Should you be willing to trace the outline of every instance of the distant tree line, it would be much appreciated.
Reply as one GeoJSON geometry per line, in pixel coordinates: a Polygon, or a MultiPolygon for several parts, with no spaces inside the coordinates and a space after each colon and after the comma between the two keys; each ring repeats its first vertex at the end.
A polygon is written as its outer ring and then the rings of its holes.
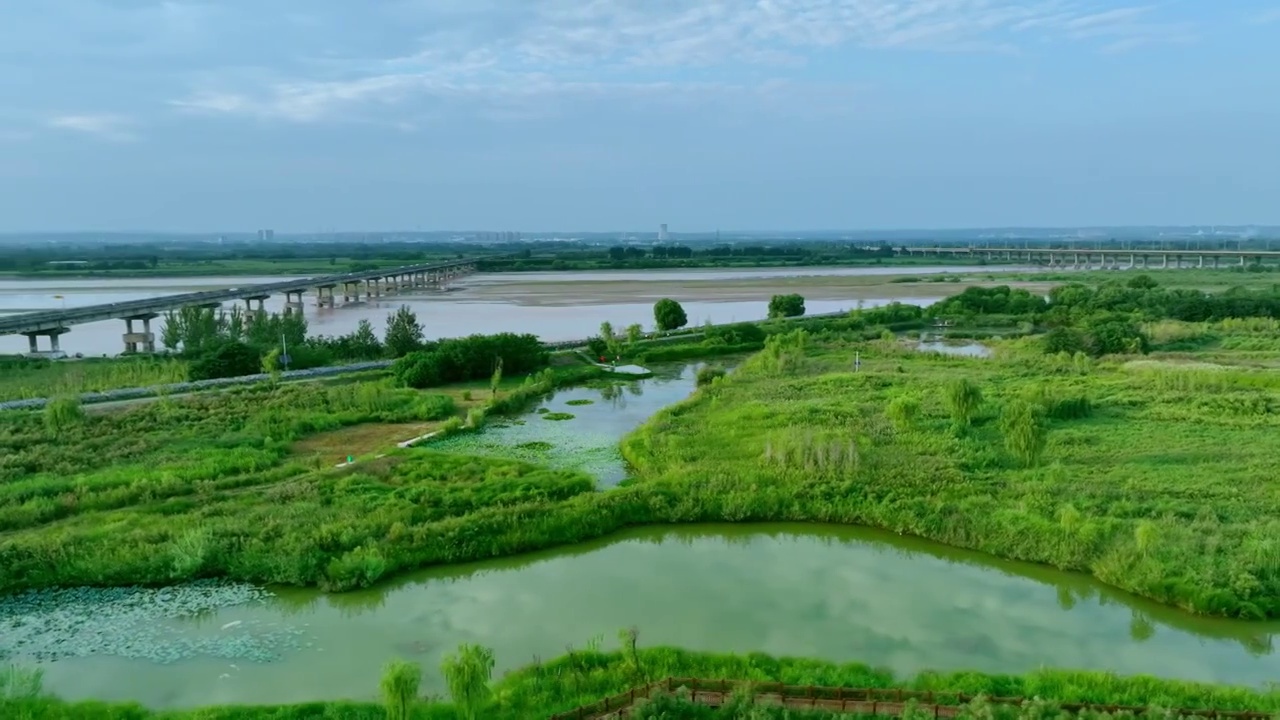
{"type": "Polygon", "coordinates": [[[1162,288],[1150,275],[1141,274],[1122,281],[1114,281],[1095,286],[1073,283],[1054,287],[1046,297],[1006,286],[971,288],[919,312],[926,318],[972,320],[1002,316],[1012,320],[1029,321],[1049,328],[1044,339],[1046,352],[1082,352],[1093,355],[1145,352],[1150,343],[1140,327],[1140,323],[1162,320],[1199,322],[1238,318],[1280,318],[1280,285],[1264,289],[1233,288],[1217,294],[1191,289],[1162,288]]]}

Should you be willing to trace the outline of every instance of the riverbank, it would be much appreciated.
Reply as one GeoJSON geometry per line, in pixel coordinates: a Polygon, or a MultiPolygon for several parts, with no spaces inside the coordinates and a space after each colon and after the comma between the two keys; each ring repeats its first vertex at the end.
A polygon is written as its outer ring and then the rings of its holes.
{"type": "Polygon", "coordinates": [[[1177,360],[1115,358],[1100,362],[1049,357],[1023,343],[1003,344],[995,360],[916,353],[893,340],[850,346],[837,339],[795,339],[757,356],[715,386],[662,413],[624,444],[624,452],[652,493],[675,487],[697,487],[697,500],[684,496],[693,514],[744,520],[770,518],[863,524],[1012,558],[1083,571],[1127,591],[1196,612],[1255,618],[1280,616],[1280,529],[1273,485],[1256,474],[1277,451],[1280,420],[1267,409],[1280,380],[1245,366],[1222,366],[1210,372],[1177,360]],[[1043,424],[1016,431],[1007,426],[1010,409],[1023,398],[1044,408],[1043,424]],[[957,429],[954,394],[971,387],[963,428],[957,429]],[[1032,432],[1031,446],[1018,445],[1017,432],[1032,432]]]}
{"type": "MultiPolygon", "coordinates": [[[[809,300],[810,314],[883,304],[896,300],[928,304],[968,286],[963,267],[934,265],[913,267],[906,279],[919,279],[919,284],[896,282],[903,269],[887,267],[843,267],[515,273],[493,273],[468,276],[450,284],[446,290],[431,289],[377,298],[359,298],[330,307],[305,307],[309,337],[350,335],[366,320],[376,336],[384,334],[388,316],[405,304],[421,319],[426,339],[504,332],[516,328],[536,328],[538,335],[548,342],[572,340],[606,320],[621,328],[636,323],[653,326],[652,304],[660,297],[670,297],[683,303],[691,323],[744,321],[766,316],[770,296],[793,292],[807,282],[814,292],[801,291],[809,300]]],[[[275,277],[198,279],[0,280],[0,313],[25,312],[129,301],[195,290],[275,281],[275,277]]],[[[122,352],[123,323],[117,320],[77,325],[59,340],[63,352],[98,357],[122,352]]],[[[0,338],[0,352],[23,353],[28,349],[24,336],[4,336],[0,338]]],[[[284,296],[273,296],[264,303],[268,313],[284,312],[284,296]]],[[[971,280],[975,283],[994,284],[986,277],[999,269],[987,268],[988,272],[971,280]]],[[[158,343],[163,340],[162,322],[153,328],[158,343]]]]}
{"type": "MultiPolygon", "coordinates": [[[[1044,669],[1023,675],[993,675],[974,672],[925,672],[900,676],[859,663],[831,663],[803,658],[701,653],[670,647],[633,647],[625,641],[623,650],[608,653],[591,646],[546,661],[529,665],[492,683],[482,717],[494,720],[529,720],[575,709],[658,678],[681,677],[867,689],[900,689],[935,693],[937,702],[961,704],[960,695],[1041,698],[1048,707],[1069,703],[1209,709],[1220,711],[1280,711],[1280,692],[1082,671],[1044,669]]],[[[53,698],[0,699],[0,708],[7,716],[39,720],[128,717],[134,720],[217,720],[252,717],[285,720],[320,717],[339,717],[345,720],[384,720],[386,711],[381,703],[353,701],[277,706],[219,706],[190,710],[153,711],[136,706],[95,703],[67,703],[53,698]]],[[[458,708],[447,699],[425,700],[414,697],[408,702],[411,718],[457,718],[458,708]]],[[[435,674],[436,668],[424,668],[427,674],[435,674]]]]}

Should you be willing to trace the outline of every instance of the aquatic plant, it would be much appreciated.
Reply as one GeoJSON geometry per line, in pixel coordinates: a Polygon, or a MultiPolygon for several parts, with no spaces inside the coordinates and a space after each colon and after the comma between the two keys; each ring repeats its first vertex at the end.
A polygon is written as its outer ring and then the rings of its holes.
{"type": "Polygon", "coordinates": [[[552,421],[565,421],[574,419],[576,416],[570,413],[562,412],[549,412],[542,415],[542,419],[552,421]]]}

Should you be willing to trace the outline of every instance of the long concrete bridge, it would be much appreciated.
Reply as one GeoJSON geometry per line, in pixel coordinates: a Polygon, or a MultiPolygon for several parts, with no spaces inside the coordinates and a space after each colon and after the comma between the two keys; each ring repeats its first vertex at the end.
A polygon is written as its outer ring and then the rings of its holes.
{"type": "Polygon", "coordinates": [[[1134,268],[1147,269],[1244,267],[1250,264],[1280,263],[1280,251],[1260,250],[1128,249],[978,247],[931,247],[905,246],[894,249],[896,254],[902,256],[923,256],[980,258],[991,261],[1038,263],[1057,268],[1088,269],[1113,269],[1134,268]]]}
{"type": "Polygon", "coordinates": [[[341,287],[344,302],[358,300],[362,294],[369,299],[420,288],[441,286],[455,278],[475,271],[478,258],[348,273],[207,291],[164,296],[140,300],[34,312],[0,318],[0,335],[22,334],[28,337],[30,353],[39,353],[38,338],[42,336],[50,338],[51,351],[59,353],[59,336],[66,333],[75,325],[113,319],[124,320],[125,326],[124,341],[126,352],[155,352],[155,338],[150,324],[160,313],[185,307],[218,307],[225,303],[243,300],[250,312],[263,311],[265,299],[275,295],[285,295],[285,312],[302,312],[306,292],[314,290],[317,305],[333,307],[336,302],[335,289],[341,287]]]}

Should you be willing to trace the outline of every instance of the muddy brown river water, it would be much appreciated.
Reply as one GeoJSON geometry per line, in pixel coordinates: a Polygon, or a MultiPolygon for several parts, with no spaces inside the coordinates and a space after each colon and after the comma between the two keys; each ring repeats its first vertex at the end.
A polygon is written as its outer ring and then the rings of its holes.
{"type": "MultiPolygon", "coordinates": [[[[428,290],[384,298],[319,308],[309,296],[306,310],[311,335],[341,335],[353,331],[361,319],[368,319],[381,334],[388,314],[403,303],[415,310],[429,338],[509,331],[534,332],[549,341],[576,339],[590,335],[606,320],[621,328],[636,322],[652,327],[652,303],[667,296],[683,302],[691,324],[759,319],[765,317],[768,300],[773,294],[797,292],[806,297],[808,313],[829,312],[896,301],[928,304],[977,283],[995,284],[986,277],[1002,268],[983,268],[979,276],[973,267],[882,267],[719,270],[616,271],[478,274],[460,279],[444,291],[428,290]],[[964,274],[967,282],[889,282],[899,276],[925,277],[964,274]]],[[[288,277],[211,277],[207,278],[0,279],[0,315],[134,300],[173,294],[281,281],[288,277]]],[[[77,325],[59,341],[63,352],[95,356],[122,353],[123,320],[77,325]]],[[[0,354],[27,351],[27,340],[21,336],[0,336],[0,354]]],[[[282,311],[284,299],[281,295],[266,302],[270,311],[282,311]]],[[[161,319],[152,324],[159,344],[161,319]]]]}

